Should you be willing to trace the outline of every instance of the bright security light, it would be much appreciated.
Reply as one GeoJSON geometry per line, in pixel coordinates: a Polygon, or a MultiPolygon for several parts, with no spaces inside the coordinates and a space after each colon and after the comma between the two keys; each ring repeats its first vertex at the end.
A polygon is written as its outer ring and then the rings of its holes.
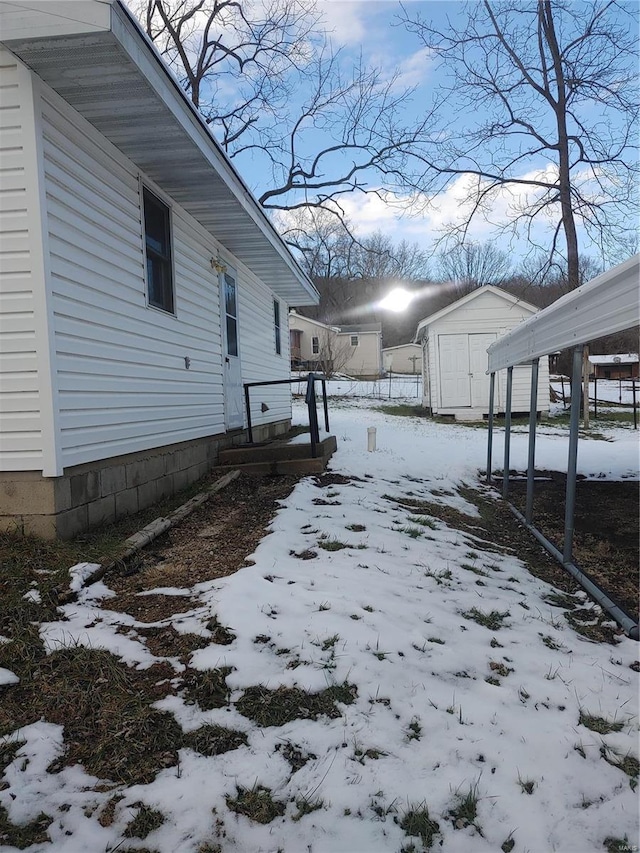
{"type": "Polygon", "coordinates": [[[389,293],[380,303],[380,307],[398,313],[405,310],[413,299],[413,295],[404,289],[402,288],[396,288],[389,293]]]}

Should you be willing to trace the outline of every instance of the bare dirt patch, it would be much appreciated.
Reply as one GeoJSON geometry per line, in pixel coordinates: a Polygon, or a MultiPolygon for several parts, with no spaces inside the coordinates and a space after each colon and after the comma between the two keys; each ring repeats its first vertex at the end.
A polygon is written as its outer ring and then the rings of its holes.
{"type": "MultiPolygon", "coordinates": [[[[108,600],[110,609],[122,609],[119,605],[122,596],[159,587],[190,588],[195,584],[230,575],[247,564],[247,556],[253,552],[265,534],[265,529],[279,508],[279,502],[288,497],[299,478],[294,476],[278,477],[262,477],[244,473],[214,496],[180,524],[165,533],[140,554],[134,566],[121,574],[108,575],[108,584],[121,598],[108,600]]],[[[183,608],[180,602],[187,603],[185,598],[172,597],[179,613],[183,608]]],[[[218,479],[219,473],[213,471],[212,480],[218,479]]]]}
{"type": "MultiPolygon", "coordinates": [[[[617,482],[578,479],[576,490],[574,549],[574,561],[621,606],[628,615],[637,620],[639,615],[639,596],[638,581],[640,524],[639,519],[639,487],[637,481],[621,481],[617,482]]],[[[549,479],[536,481],[534,496],[534,523],[546,537],[562,550],[564,523],[566,476],[560,472],[535,472],[549,479]]],[[[523,511],[526,498],[526,482],[519,480],[509,484],[513,503],[523,511]]]]}

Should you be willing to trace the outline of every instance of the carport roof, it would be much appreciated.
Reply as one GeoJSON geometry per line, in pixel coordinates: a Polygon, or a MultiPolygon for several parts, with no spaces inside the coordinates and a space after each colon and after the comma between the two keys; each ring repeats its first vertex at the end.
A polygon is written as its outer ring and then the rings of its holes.
{"type": "Polygon", "coordinates": [[[606,272],[559,299],[554,303],[528,319],[491,345],[488,350],[488,372],[492,373],[505,368],[526,362],[549,353],[585,343],[590,340],[630,328],[640,323],[640,254],[606,272]]]}
{"type": "Polygon", "coordinates": [[[121,0],[106,3],[101,0],[49,0],[45,2],[13,0],[9,3],[0,0],[0,30],[4,44],[148,176],[278,295],[290,304],[310,305],[319,303],[319,294],[297,262],[162,59],[121,0]]]}

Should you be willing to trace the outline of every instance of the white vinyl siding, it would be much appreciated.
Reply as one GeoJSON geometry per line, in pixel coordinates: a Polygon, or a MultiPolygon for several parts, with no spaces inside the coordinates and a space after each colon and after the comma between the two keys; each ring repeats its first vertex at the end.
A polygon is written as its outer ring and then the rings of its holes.
{"type": "MultiPolygon", "coordinates": [[[[288,335],[282,335],[282,354],[277,356],[273,343],[273,292],[245,268],[238,268],[239,322],[240,349],[243,383],[286,379],[290,378],[290,356],[288,335]]],[[[250,391],[252,422],[257,425],[291,418],[291,389],[289,384],[255,388],[250,391]],[[269,408],[266,412],[261,412],[261,403],[265,403],[269,408]]],[[[281,302],[281,317],[287,317],[288,306],[281,302]]]]}
{"type": "Polygon", "coordinates": [[[224,432],[218,277],[210,263],[217,250],[214,239],[176,205],[171,205],[174,253],[176,316],[147,307],[139,173],[133,165],[55,94],[49,91],[43,99],[44,149],[56,357],[58,374],[61,447],[64,467],[224,432]]]}
{"type": "Polygon", "coordinates": [[[35,160],[33,100],[29,72],[7,51],[0,47],[0,436],[0,470],[43,470],[43,423],[36,313],[43,300],[44,283],[42,279],[41,252],[34,255],[30,245],[41,238],[39,210],[37,206],[37,172],[35,160]]]}

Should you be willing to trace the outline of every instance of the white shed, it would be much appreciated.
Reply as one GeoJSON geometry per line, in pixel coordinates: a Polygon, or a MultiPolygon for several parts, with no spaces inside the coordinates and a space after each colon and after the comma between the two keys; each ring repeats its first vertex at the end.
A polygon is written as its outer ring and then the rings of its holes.
{"type": "MultiPolygon", "coordinates": [[[[421,340],[423,349],[423,405],[434,414],[453,415],[460,420],[475,420],[489,414],[489,385],[487,348],[500,337],[537,312],[537,308],[494,286],[486,286],[480,288],[418,323],[417,339],[421,340]]],[[[512,412],[517,413],[528,413],[530,402],[530,367],[525,365],[514,369],[512,412]]],[[[549,385],[548,362],[546,357],[540,361],[537,411],[549,411],[549,385]]],[[[496,384],[495,412],[503,412],[506,393],[506,373],[496,384]]]]}
{"type": "MultiPolygon", "coordinates": [[[[0,309],[2,357],[0,364],[0,526],[63,537],[134,512],[184,487],[215,465],[219,449],[246,440],[243,383],[289,378],[288,306],[318,303],[319,296],[124,3],[91,1],[36,3],[1,1],[0,6],[0,106],[5,119],[0,125],[0,253],[0,309]]],[[[258,438],[285,432],[292,416],[289,387],[281,385],[252,394],[253,419],[258,438]]]]}

